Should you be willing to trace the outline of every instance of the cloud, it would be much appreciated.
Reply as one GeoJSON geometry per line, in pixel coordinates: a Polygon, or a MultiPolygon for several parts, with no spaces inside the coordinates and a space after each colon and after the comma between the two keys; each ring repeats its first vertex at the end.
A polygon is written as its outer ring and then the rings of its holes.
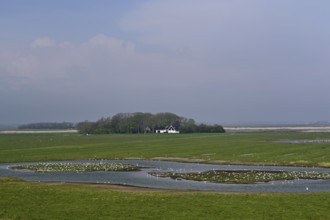
{"type": "MultiPolygon", "coordinates": [[[[329,94],[329,80],[330,32],[326,27],[329,13],[316,13],[320,9],[319,5],[302,1],[273,0],[269,1],[258,0],[244,1],[236,0],[228,1],[206,0],[202,2],[197,0],[146,1],[141,5],[126,12],[119,25],[122,31],[115,36],[100,33],[84,39],[79,43],[75,41],[61,41],[52,36],[39,38],[24,47],[0,47],[0,88],[31,90],[41,94],[40,101],[46,90],[60,104],[60,100],[67,94],[72,95],[74,102],[80,103],[80,110],[86,108],[86,112],[95,112],[95,118],[102,116],[101,110],[111,109],[114,113],[122,111],[171,111],[203,121],[220,122],[224,119],[228,121],[279,120],[288,120],[300,118],[304,115],[318,115],[316,108],[330,110],[330,105],[324,100],[324,94],[329,94]],[[314,103],[310,107],[307,103],[314,103]]],[[[70,99],[65,103],[70,105],[70,99]]]]}
{"type": "Polygon", "coordinates": [[[208,0],[203,2],[192,0],[183,0],[178,2],[174,0],[164,1],[158,1],[156,0],[143,5],[138,9],[127,15],[122,21],[121,26],[123,31],[134,32],[139,33],[140,39],[144,43],[167,47],[182,47],[186,46],[196,49],[205,47],[216,46],[215,43],[220,45],[226,43],[225,41],[231,38],[243,38],[243,35],[236,35],[237,31],[246,32],[245,37],[256,34],[256,29],[260,28],[265,24],[261,18],[265,15],[258,10],[263,8],[256,7],[256,0],[248,3],[242,1],[220,1],[208,0]]]}
{"type": "Polygon", "coordinates": [[[89,44],[95,46],[104,47],[114,50],[112,49],[117,49],[132,50],[133,52],[134,48],[134,44],[130,42],[126,42],[120,39],[113,37],[107,36],[103,34],[98,34],[90,39],[88,42],[89,44]]]}
{"type": "Polygon", "coordinates": [[[50,38],[38,38],[31,43],[32,47],[5,47],[1,48],[0,57],[0,68],[1,72],[0,77],[1,81],[0,86],[10,88],[17,88],[15,89],[33,87],[44,84],[51,84],[59,80],[67,79],[70,72],[70,68],[78,67],[83,65],[83,61],[79,57],[79,52],[71,42],[60,42],[56,45],[56,41],[50,38]]]}
{"type": "Polygon", "coordinates": [[[191,86],[202,81],[197,77],[197,73],[203,70],[201,66],[197,63],[191,63],[190,60],[176,56],[170,56],[166,54],[151,52],[137,51],[134,43],[117,38],[101,34],[98,34],[82,43],[76,44],[69,42],[59,42],[55,44],[56,40],[50,40],[40,41],[41,38],[36,39],[32,44],[38,42],[45,47],[41,50],[35,47],[17,49],[15,53],[10,52],[11,49],[6,50],[2,50],[0,64],[3,70],[1,84],[15,85],[15,87],[41,85],[49,84],[53,86],[57,84],[67,84],[68,87],[74,86],[83,87],[87,85],[107,84],[114,88],[125,87],[136,88],[143,87],[158,88],[156,87],[180,88],[191,86]],[[53,42],[52,45],[47,47],[45,42],[53,42]],[[182,81],[188,82],[183,84],[182,81]]]}
{"type": "MultiPolygon", "coordinates": [[[[181,59],[185,58],[193,63],[197,63],[200,68],[205,68],[203,75],[210,78],[210,82],[218,82],[222,79],[237,83],[244,78],[243,84],[247,82],[261,88],[271,78],[273,83],[289,75],[291,79],[300,76],[308,78],[308,73],[320,68],[320,61],[326,70],[330,65],[323,59],[329,55],[328,41],[330,33],[325,27],[326,23],[323,16],[312,15],[308,13],[317,13],[315,5],[304,1],[291,1],[279,0],[266,2],[261,0],[245,1],[225,1],[207,0],[202,3],[197,0],[187,0],[177,1],[173,0],[163,1],[156,0],[147,2],[132,12],[126,15],[121,24],[122,30],[128,33],[138,36],[137,41],[144,46],[181,59]]],[[[325,12],[324,10],[319,8],[320,12],[325,12]]]]}
{"type": "Polygon", "coordinates": [[[58,46],[62,48],[73,48],[74,46],[74,44],[68,41],[65,41],[58,43],[58,46]]]}
{"type": "Polygon", "coordinates": [[[56,42],[56,41],[48,37],[41,37],[43,38],[39,38],[33,41],[31,45],[34,48],[42,48],[55,46],[56,42]]]}
{"type": "Polygon", "coordinates": [[[325,105],[321,97],[328,89],[325,82],[330,80],[326,74],[330,67],[326,59],[330,54],[329,46],[330,32],[325,28],[327,11],[324,6],[329,4],[315,6],[312,2],[304,1],[287,1],[283,0],[265,1],[260,0],[246,1],[221,1],[209,0],[201,2],[197,0],[167,1],[149,1],[125,16],[120,26],[124,32],[137,36],[136,41],[148,50],[161,51],[163,56],[167,55],[179,60],[175,63],[170,64],[180,81],[194,86],[190,87],[189,91],[206,106],[212,106],[215,110],[207,109],[211,115],[216,115],[216,111],[221,109],[230,118],[238,120],[267,120],[267,118],[295,118],[296,111],[302,111],[302,115],[307,115],[307,111],[314,111],[313,107],[306,108],[306,99],[318,103],[328,109],[330,105],[325,105]],[[212,99],[220,103],[213,106],[212,99]]]}

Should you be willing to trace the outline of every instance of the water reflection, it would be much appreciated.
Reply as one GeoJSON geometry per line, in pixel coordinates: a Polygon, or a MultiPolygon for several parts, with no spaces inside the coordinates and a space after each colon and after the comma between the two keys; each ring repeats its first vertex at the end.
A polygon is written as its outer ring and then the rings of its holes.
{"type": "MultiPolygon", "coordinates": [[[[63,182],[76,182],[89,183],[112,184],[120,184],[137,186],[154,188],[173,189],[191,190],[212,191],[243,192],[330,192],[330,180],[305,180],[275,181],[266,183],[248,184],[226,184],[206,182],[201,182],[185,180],[175,180],[168,178],[153,177],[147,173],[154,171],[192,172],[201,172],[209,170],[267,170],[276,171],[280,170],[285,171],[300,171],[330,173],[330,169],[320,168],[291,167],[275,166],[252,166],[230,165],[220,165],[189,163],[185,163],[161,161],[143,160],[105,160],[102,162],[111,163],[123,163],[145,167],[142,171],[126,172],[113,172],[109,171],[91,172],[83,172],[79,173],[73,172],[39,173],[33,171],[23,170],[14,170],[9,167],[19,165],[32,163],[14,163],[0,164],[0,176],[9,176],[18,177],[27,181],[63,182]]],[[[101,161],[62,161],[58,163],[98,163],[101,161]]]]}
{"type": "Polygon", "coordinates": [[[277,140],[272,142],[281,143],[290,143],[294,144],[305,143],[330,143],[330,139],[287,139],[283,140],[277,140]]]}

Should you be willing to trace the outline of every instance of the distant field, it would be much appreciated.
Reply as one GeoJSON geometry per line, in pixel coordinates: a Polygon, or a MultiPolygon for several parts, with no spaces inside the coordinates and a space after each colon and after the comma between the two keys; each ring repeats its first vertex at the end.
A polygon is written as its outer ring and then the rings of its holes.
{"type": "Polygon", "coordinates": [[[291,165],[301,165],[330,167],[330,143],[301,143],[293,144],[273,141],[292,139],[317,140],[326,140],[330,139],[330,133],[305,133],[283,132],[267,132],[265,133],[237,133],[205,134],[155,135],[95,135],[85,136],[77,134],[0,134],[0,162],[37,161],[79,159],[117,159],[130,158],[153,159],[185,160],[214,163],[232,163],[236,164],[245,163],[291,165]]]}
{"type": "MultiPolygon", "coordinates": [[[[197,192],[183,191],[149,191],[123,187],[119,192],[117,187],[75,184],[30,183],[2,177],[0,181],[0,219],[330,219],[329,205],[330,201],[330,193],[324,193],[228,193],[197,192]]],[[[81,159],[108,159],[131,158],[183,160],[216,163],[277,164],[319,166],[330,167],[330,144],[326,142],[305,142],[293,144],[282,142],[273,142],[281,140],[330,140],[330,133],[265,132],[259,133],[191,134],[169,135],[96,135],[85,136],[77,134],[50,133],[44,134],[39,133],[29,134],[0,134],[0,162],[39,161],[81,159]]]]}

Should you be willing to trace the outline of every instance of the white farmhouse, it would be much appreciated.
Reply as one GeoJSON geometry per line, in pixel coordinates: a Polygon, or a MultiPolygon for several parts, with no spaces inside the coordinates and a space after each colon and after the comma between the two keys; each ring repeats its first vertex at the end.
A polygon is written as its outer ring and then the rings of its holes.
{"type": "Polygon", "coordinates": [[[176,134],[180,133],[179,131],[174,128],[176,127],[173,127],[172,125],[163,129],[158,129],[154,132],[159,133],[167,133],[176,134]]]}

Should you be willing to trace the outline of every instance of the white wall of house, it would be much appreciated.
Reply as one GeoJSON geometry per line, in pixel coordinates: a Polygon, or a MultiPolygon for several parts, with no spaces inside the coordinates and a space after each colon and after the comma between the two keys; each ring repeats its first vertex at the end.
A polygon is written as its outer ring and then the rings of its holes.
{"type": "Polygon", "coordinates": [[[175,128],[170,128],[169,130],[168,128],[168,133],[178,133],[180,132],[174,129],[175,128]]]}
{"type": "Polygon", "coordinates": [[[156,130],[156,133],[167,133],[169,131],[167,129],[164,129],[160,130],[156,130]]]}
{"type": "Polygon", "coordinates": [[[166,129],[162,129],[156,130],[156,133],[167,133],[176,134],[181,133],[179,131],[175,130],[176,129],[172,126],[170,126],[170,127],[166,129]]]}

